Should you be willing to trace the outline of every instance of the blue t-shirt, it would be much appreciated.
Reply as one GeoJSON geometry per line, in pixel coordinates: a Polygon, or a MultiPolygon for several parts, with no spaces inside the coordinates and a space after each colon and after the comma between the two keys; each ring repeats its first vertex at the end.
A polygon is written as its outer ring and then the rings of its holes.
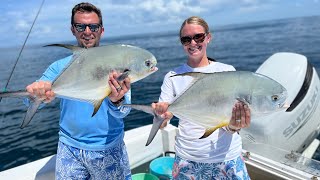
{"type": "MultiPolygon", "coordinates": [[[[61,110],[59,126],[60,126],[59,135],[59,140],[66,144],[80,149],[98,151],[105,150],[122,141],[124,136],[124,125],[123,118],[130,113],[131,108],[122,106],[116,107],[112,103],[107,96],[102,103],[97,113],[91,118],[94,109],[93,105],[86,102],[84,102],[66,99],[61,99],[60,106],[61,110]]],[[[72,56],[68,56],[51,64],[40,79],[40,80],[52,82],[62,71],[72,58],[72,56]]],[[[125,95],[125,104],[131,104],[131,91],[128,91],[125,95]]]]}

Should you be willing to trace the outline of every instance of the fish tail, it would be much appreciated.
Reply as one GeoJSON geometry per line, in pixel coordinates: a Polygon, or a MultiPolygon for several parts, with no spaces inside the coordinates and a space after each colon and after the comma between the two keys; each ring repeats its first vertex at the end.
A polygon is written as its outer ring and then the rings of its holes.
{"type": "Polygon", "coordinates": [[[42,100],[35,98],[29,98],[30,100],[30,104],[27,111],[26,115],[20,127],[22,129],[28,125],[34,116],[38,108],[42,102],[42,100]]]}
{"type": "Polygon", "coordinates": [[[31,120],[34,116],[38,108],[42,101],[42,100],[35,98],[31,97],[29,92],[28,92],[25,90],[20,90],[18,91],[8,91],[0,92],[0,98],[12,97],[15,98],[28,97],[29,101],[30,99],[30,104],[28,108],[27,112],[22,123],[20,127],[21,129],[25,127],[29,124],[31,120]]]}
{"type": "Polygon", "coordinates": [[[155,114],[153,120],[153,124],[150,132],[149,135],[146,145],[147,146],[152,142],[157,133],[160,128],[160,127],[164,120],[164,118],[162,118],[159,116],[155,114]]]}
{"type": "Polygon", "coordinates": [[[142,111],[148,114],[155,115],[155,114],[151,106],[150,105],[146,105],[130,104],[123,104],[123,106],[131,107],[132,108],[137,110],[142,111]]]}
{"type": "Polygon", "coordinates": [[[127,106],[137,110],[139,110],[152,115],[154,116],[153,120],[153,124],[150,132],[149,135],[146,145],[147,146],[151,143],[160,128],[160,127],[164,120],[164,118],[162,118],[154,112],[153,108],[149,105],[150,106],[146,105],[129,104],[125,104],[122,106],[127,106]]]}

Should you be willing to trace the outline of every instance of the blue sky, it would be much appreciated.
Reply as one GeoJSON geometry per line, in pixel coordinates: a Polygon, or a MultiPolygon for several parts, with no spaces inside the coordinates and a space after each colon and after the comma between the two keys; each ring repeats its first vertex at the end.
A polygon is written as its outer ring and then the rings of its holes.
{"type": "MultiPolygon", "coordinates": [[[[173,31],[178,31],[183,20],[190,16],[195,15],[203,17],[209,24],[213,28],[225,25],[267,20],[295,17],[320,15],[320,0],[93,0],[89,1],[97,6],[102,10],[105,29],[105,38],[117,36],[147,33],[173,31]]],[[[28,39],[27,44],[42,43],[46,44],[54,42],[62,42],[75,39],[70,31],[70,22],[71,10],[73,6],[82,1],[74,0],[46,0],[45,3],[28,39]]],[[[0,21],[1,25],[0,32],[2,35],[2,40],[0,43],[0,47],[17,46],[21,46],[26,37],[29,30],[39,8],[42,0],[1,0],[1,5],[0,9],[1,15],[0,21]]]]}

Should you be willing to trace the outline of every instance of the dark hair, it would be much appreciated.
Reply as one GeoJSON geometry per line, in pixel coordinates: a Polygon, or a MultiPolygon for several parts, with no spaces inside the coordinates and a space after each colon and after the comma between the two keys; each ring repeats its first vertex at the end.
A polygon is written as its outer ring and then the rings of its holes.
{"type": "Polygon", "coordinates": [[[102,14],[99,8],[98,8],[92,4],[87,2],[83,2],[81,3],[80,3],[74,6],[73,10],[72,8],[71,24],[72,26],[74,23],[74,15],[78,12],[93,12],[97,14],[100,20],[99,24],[100,23],[103,27],[102,14]]]}

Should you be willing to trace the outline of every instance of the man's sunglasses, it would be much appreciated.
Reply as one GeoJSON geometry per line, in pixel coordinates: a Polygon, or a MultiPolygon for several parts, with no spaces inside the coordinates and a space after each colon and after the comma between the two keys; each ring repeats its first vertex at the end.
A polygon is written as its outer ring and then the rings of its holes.
{"type": "Polygon", "coordinates": [[[73,25],[78,32],[82,32],[85,31],[86,27],[90,27],[88,28],[92,31],[90,32],[95,32],[99,31],[99,29],[101,26],[101,24],[84,24],[77,23],[73,24],[73,25]]]}
{"type": "Polygon", "coordinates": [[[187,45],[191,44],[192,40],[193,40],[197,43],[202,43],[204,40],[206,36],[206,33],[197,33],[199,34],[195,34],[193,37],[189,36],[184,36],[180,38],[181,43],[186,46],[187,45]]]}

